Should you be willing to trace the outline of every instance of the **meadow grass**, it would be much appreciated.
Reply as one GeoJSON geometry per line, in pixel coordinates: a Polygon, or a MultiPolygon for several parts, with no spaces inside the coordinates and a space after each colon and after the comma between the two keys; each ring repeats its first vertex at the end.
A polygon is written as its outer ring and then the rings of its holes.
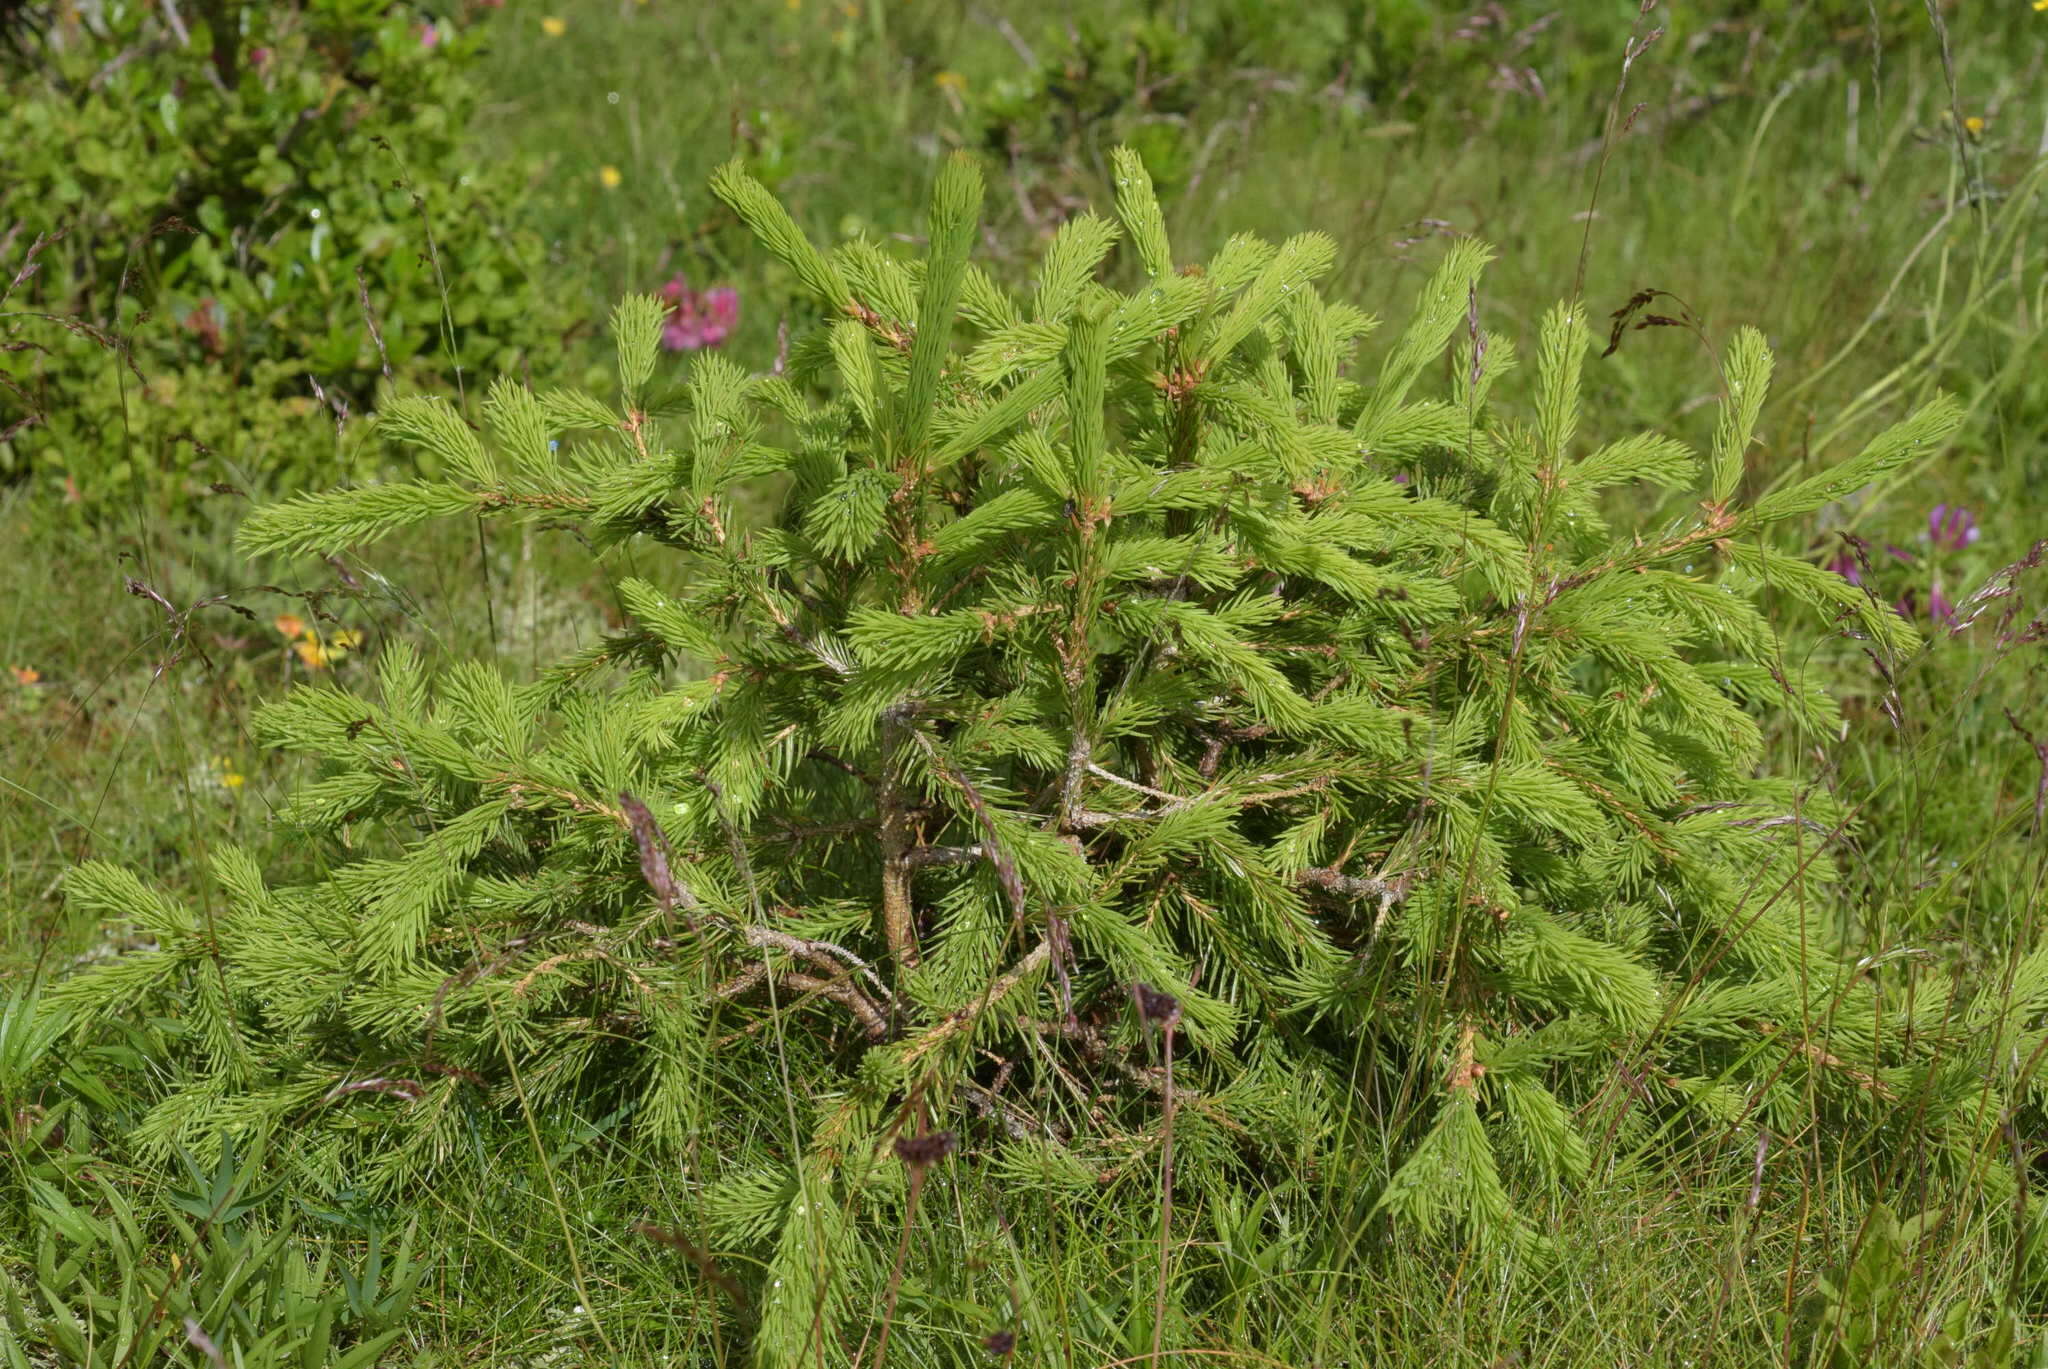
{"type": "MultiPolygon", "coordinates": [[[[1812,23],[1769,23],[1736,79],[1698,77],[1719,37],[1692,51],[1653,46],[1633,66],[1618,107],[1650,106],[1608,151],[1596,209],[1587,211],[1633,4],[1569,11],[1522,60],[1568,74],[1541,98],[1511,91],[1389,122],[1277,70],[1234,72],[1181,116],[1197,156],[1172,209],[1177,239],[1204,253],[1238,230],[1317,229],[1378,248],[1339,261],[1337,292],[1399,318],[1447,232],[1479,234],[1504,249],[1480,303],[1489,325],[1525,338],[1586,262],[1582,295],[1597,318],[1645,287],[1668,291],[1717,343],[1745,322],[1771,334],[1781,377],[1749,479],[1760,488],[1861,437],[1938,384],[1964,394],[1973,422],[1949,455],[1844,513],[1891,587],[1924,589],[1926,513],[1944,501],[1976,510],[1983,535],[1949,562],[1950,587],[1974,588],[2048,532],[2040,486],[2048,374],[2039,370],[2044,284],[2036,109],[2048,15],[1950,15],[1952,69],[1930,30],[1873,53],[1812,23]],[[1815,420],[1861,402],[1844,430],[1815,433],[1815,420]],[[1910,570],[1882,555],[1887,541],[1923,554],[1910,570]],[[1956,112],[1984,128],[1956,138],[1956,112]]],[[[736,356],[763,367],[775,351],[775,292],[737,252],[703,181],[732,152],[772,161],[803,223],[824,239],[915,223],[942,148],[966,137],[956,96],[1015,68],[1016,44],[988,14],[794,6],[559,5],[560,37],[520,7],[501,22],[478,153],[534,163],[532,221],[549,236],[561,284],[599,317],[615,297],[681,271],[743,290],[736,356]]],[[[217,526],[94,525],[20,493],[0,502],[0,664],[35,674],[0,677],[0,971],[19,984],[102,951],[103,930],[65,913],[61,874],[86,855],[120,860],[204,898],[204,852],[234,840],[277,870],[302,859],[264,817],[303,775],[250,742],[248,710],[309,671],[271,620],[306,601],[261,585],[337,589],[316,567],[236,567],[217,526]],[[163,607],[125,589],[126,574],[184,608],[223,591],[255,615],[201,609],[183,641],[163,607]]],[[[1168,1328],[1188,1362],[1380,1365],[1787,1364],[1814,1277],[1857,1251],[1870,1211],[1832,1171],[1829,1136],[1782,1137],[1769,1179],[1707,1159],[1676,1182],[1620,1147],[1596,1183],[1548,1202],[1548,1257],[1413,1247],[1361,1213],[1347,1249],[1292,1248],[1253,1221],[1244,1248],[1187,1250],[1182,1262],[1234,1290],[1212,1325],[1168,1328]]],[[[2038,942],[2048,848],[2036,824],[2048,735],[2038,642],[2024,636],[2041,595],[2024,571],[2014,581],[2029,613],[2001,626],[1998,614],[1881,672],[1839,642],[1815,651],[1853,719],[1847,742],[1828,758],[1787,757],[1859,807],[1853,937],[1874,956],[1943,956],[1995,975],[2038,942]]],[[[741,1364],[746,1348],[719,1338],[716,1285],[637,1225],[702,1229],[702,1198],[613,1118],[547,1109],[474,1141],[481,1163],[425,1190],[402,1214],[439,1253],[407,1343],[413,1361],[446,1364],[741,1364]]],[[[976,1327],[1028,1326],[1028,1362],[1091,1365],[1144,1362],[1155,1214],[1127,1183],[1050,1209],[1056,1256],[1024,1264],[1003,1231],[967,1226],[960,1197],[937,1180],[921,1211],[967,1258],[913,1275],[890,1347],[894,1363],[984,1363],[976,1327]]],[[[354,592],[323,601],[375,645],[398,633],[445,654],[537,663],[601,629],[613,567],[561,539],[476,541],[451,532],[378,554],[354,592]]],[[[2040,1314],[1983,1212],[1957,1201],[1878,1317],[1887,1363],[1908,1363],[1956,1303],[1981,1327],[2000,1305],[2040,1314]]],[[[1698,338],[1679,327],[1633,332],[1589,374],[1590,424],[1703,432],[1717,376],[1698,338]]],[[[1019,163],[990,227],[1022,260],[1068,193],[1105,200],[1107,131],[1082,128],[1047,167],[1019,163]]],[[[1913,1211],[1913,1157],[1900,1156],[1896,1206],[1913,1211]]]]}

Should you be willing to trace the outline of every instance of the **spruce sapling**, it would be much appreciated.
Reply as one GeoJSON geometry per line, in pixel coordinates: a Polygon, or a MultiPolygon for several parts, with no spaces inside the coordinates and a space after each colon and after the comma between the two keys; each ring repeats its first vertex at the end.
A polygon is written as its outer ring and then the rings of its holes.
{"type": "MultiPolygon", "coordinates": [[[[678,418],[648,412],[663,304],[630,298],[615,313],[621,398],[494,385],[481,438],[438,400],[402,401],[379,423],[438,457],[444,478],[309,494],[257,512],[241,536],[251,553],[345,553],[439,516],[563,521],[661,571],[618,580],[628,623],[525,683],[476,661],[433,672],[403,644],[384,653],[374,690],[303,687],[260,714],[266,741],[326,763],[280,816],[332,854],[330,873],[277,885],[236,851],[217,860],[221,934],[115,866],[83,866],[71,894],[157,941],[62,991],[84,1020],[146,1001],[189,1022],[193,1072],[143,1123],[145,1142],[168,1148],[283,1115],[333,1132],[327,1156],[392,1189],[457,1160],[463,1129],[513,1100],[500,1031],[531,1107],[627,1096],[639,1134],[700,1164],[720,1266],[761,1270],[746,1326],[764,1363],[804,1363],[900,1271],[866,1258],[864,1212],[888,1197],[889,1117],[910,1097],[965,1142],[960,1164],[1007,1163],[1017,1146],[1116,1183],[1128,1133],[1161,1128],[1160,1303],[1173,1193],[1212,1194],[1309,1155],[1408,1227],[1518,1243],[1537,1233],[1518,1194],[1579,1181],[1592,1165],[1586,1108],[1633,1140],[1776,1129],[1811,1104],[1865,1116],[1878,1070],[1934,1070],[1921,1042],[1880,1031],[1875,987],[1812,931],[1847,817],[1825,795],[1763,769],[1766,725],[1829,744],[1841,719],[1759,606],[1768,591],[1891,649],[1912,644],[1913,627],[1767,535],[1940,443],[1958,414],[1939,400],[1833,467],[1747,503],[1741,485],[1771,366],[1760,334],[1736,335],[1709,458],[1668,435],[1581,436],[1585,319],[1566,305],[1544,319],[1527,403],[1495,398],[1517,349],[1477,324],[1483,245],[1454,242],[1368,384],[1346,373],[1371,317],[1316,290],[1336,258],[1327,237],[1232,238],[1205,265],[1178,267],[1143,165],[1117,155],[1117,221],[1079,215],[1052,238],[1027,301],[971,263],[982,181],[965,158],[939,174],[922,262],[855,241],[825,253],[735,164],[712,187],[813,294],[822,322],[792,343],[780,375],[697,354],[678,418]],[[1117,1002],[1136,983],[1170,1004],[1168,1107],[1117,1002]],[[398,1058],[428,1082],[405,1107],[319,1105],[337,1083],[398,1058]],[[1703,488],[1703,500],[1645,532],[1609,526],[1617,486],[1703,488]],[[1463,330],[1447,398],[1420,392],[1463,330]],[[1383,1171],[1341,1143],[1364,1132],[1386,1138],[1383,1171]],[[215,954],[248,1008],[228,1010],[215,954]]],[[[1945,1101],[1923,1119],[1945,1162],[1974,1162],[1967,1104],[1945,1101]]]]}

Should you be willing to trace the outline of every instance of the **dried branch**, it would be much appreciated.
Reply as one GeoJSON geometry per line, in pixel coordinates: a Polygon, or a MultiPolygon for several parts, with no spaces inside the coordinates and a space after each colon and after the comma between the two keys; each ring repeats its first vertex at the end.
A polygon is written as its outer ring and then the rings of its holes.
{"type": "Polygon", "coordinates": [[[1376,898],[1388,902],[1397,902],[1406,897],[1413,881],[1412,875],[1404,874],[1390,879],[1350,876],[1329,868],[1312,868],[1298,873],[1295,878],[1298,884],[1349,898],[1376,898]]]}
{"type": "Polygon", "coordinates": [[[789,971],[782,976],[780,982],[783,986],[799,993],[819,995],[836,1001],[849,1010],[861,1024],[870,1041],[880,1042],[888,1036],[887,1022],[879,1010],[856,988],[842,979],[827,979],[789,971]]]}
{"type": "Polygon", "coordinates": [[[914,868],[937,866],[969,864],[982,859],[988,854],[989,848],[981,844],[966,846],[923,846],[915,847],[905,854],[906,861],[914,868]]]}
{"type": "Polygon", "coordinates": [[[741,931],[746,944],[757,949],[777,949],[804,960],[830,974],[843,975],[849,970],[857,971],[872,985],[883,1001],[893,1007],[893,996],[872,966],[856,954],[834,943],[821,940],[799,938],[764,926],[748,926],[741,931]]]}
{"type": "Polygon", "coordinates": [[[1097,764],[1091,762],[1086,765],[1087,772],[1122,787],[1165,801],[1174,806],[1184,806],[1192,800],[1119,776],[1097,764]]]}
{"type": "MultiPolygon", "coordinates": [[[[798,995],[824,997],[840,1003],[856,1018],[871,1041],[882,1041],[888,1034],[887,1022],[880,1010],[857,988],[843,978],[825,978],[793,971],[786,971],[773,978],[777,986],[798,995]]],[[[735,998],[770,979],[769,969],[764,965],[757,963],[714,989],[712,997],[722,1000],[735,998]]]]}

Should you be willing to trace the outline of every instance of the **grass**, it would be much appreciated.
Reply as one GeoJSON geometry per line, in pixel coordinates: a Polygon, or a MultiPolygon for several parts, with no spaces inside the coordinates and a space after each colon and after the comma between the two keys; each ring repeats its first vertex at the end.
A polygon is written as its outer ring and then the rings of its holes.
{"type": "MultiPolygon", "coordinates": [[[[1938,384],[1973,406],[1967,437],[1943,457],[1843,513],[1889,595],[1925,585],[1927,509],[1941,501],[1977,510],[1983,536],[1949,560],[1950,584],[1974,588],[2048,534],[2041,489],[2048,386],[2036,368],[2048,288],[2030,97],[2048,53],[2048,15],[1951,13],[1949,65],[1926,24],[1843,40],[1827,6],[1787,5],[1773,22],[1665,35],[1632,66],[1618,107],[1650,106],[1609,150],[1594,213],[1586,212],[1634,5],[1574,7],[1519,49],[1512,31],[1461,40],[1440,20],[1428,47],[1439,72],[1510,55],[1545,74],[1545,97],[1457,83],[1468,104],[1418,97],[1361,110],[1315,73],[1227,63],[1179,109],[1080,119],[996,171],[992,236],[1021,259],[1067,196],[1107,200],[1106,147],[1136,127],[1169,127],[1183,162],[1172,227],[1193,256],[1240,232],[1325,228],[1362,251],[1339,262],[1337,293],[1399,318],[1446,232],[1476,233],[1503,249],[1480,306],[1488,326],[1525,339],[1587,258],[1583,295],[1597,318],[1645,287],[1668,291],[1716,344],[1746,322],[1770,332],[1780,377],[1748,479],[1760,489],[1848,446],[1938,384]],[[1886,542],[1921,554],[1910,569],[1882,554],[1886,542]]],[[[1872,1211],[1834,1171],[1838,1140],[1795,1130],[1776,1139],[1766,1181],[1707,1146],[1676,1181],[1623,1148],[1596,1185],[1541,1200],[1548,1252],[1463,1252],[1407,1243],[1361,1215],[1346,1249],[1293,1245],[1275,1214],[1331,1190],[1279,1175],[1241,1242],[1185,1237],[1175,1275],[1227,1290],[1210,1325],[1153,1327],[1157,1174],[1140,1168],[1104,1184],[1040,1178],[1010,1194],[963,1193],[941,1168],[922,1197],[889,1348],[897,1363],[982,1363],[985,1336],[1025,1326],[1022,1361],[1084,1365],[1144,1362],[1157,1340],[1226,1364],[1787,1364],[1816,1276],[1869,1244],[1872,1211]],[[1030,1237],[978,1217],[1000,1201],[1041,1218],[1030,1237]]],[[[1054,52],[1059,36],[1014,6],[1015,39],[985,14],[882,5],[847,10],[809,1],[789,6],[562,5],[559,38],[517,7],[500,19],[477,153],[534,164],[532,223],[549,237],[561,288],[599,318],[615,297],[676,272],[743,289],[739,359],[766,366],[789,290],[749,256],[702,186],[712,166],[736,152],[767,168],[821,238],[915,226],[942,147],[980,141],[979,100],[1022,68],[1017,42],[1054,52]]],[[[302,859],[264,818],[304,775],[253,744],[250,709],[308,671],[270,621],[306,601],[257,584],[334,589],[317,567],[239,567],[224,550],[226,526],[91,525],[36,494],[0,502],[0,662],[38,675],[0,677],[0,975],[28,984],[102,950],[106,933],[65,909],[62,871],[88,855],[118,860],[204,899],[203,856],[233,841],[280,870],[302,859]],[[224,590],[256,616],[204,609],[182,647],[163,608],[124,589],[125,573],[182,607],[224,590]]],[[[2048,854],[2037,822],[2044,740],[2039,571],[2027,569],[1980,624],[1880,673],[1849,643],[1815,649],[1853,721],[1832,756],[1789,758],[1860,810],[1849,937],[1874,957],[1952,959],[1993,980],[2040,941],[2048,854]]],[[[340,1191],[309,1196],[365,1223],[419,1222],[421,1246],[440,1253],[397,1363],[740,1363],[707,1311],[728,1295],[687,1256],[635,1229],[705,1230],[706,1198],[611,1119],[547,1104],[469,1140],[476,1161],[394,1213],[340,1191]]],[[[529,665],[602,631],[610,574],[571,545],[446,537],[379,554],[360,596],[328,601],[371,645],[402,634],[453,660],[475,653],[529,665]]],[[[1943,1193],[1944,1219],[1865,1315],[1895,1364],[1959,1303],[1977,1333],[2004,1307],[2038,1328],[2044,1305],[1982,1199],[1943,1193]]],[[[1653,426],[1703,438],[1717,375],[1688,328],[1635,331],[1589,373],[1590,428],[1653,426]]],[[[0,1261],[15,1272],[34,1261],[21,1201],[10,1199],[0,1261]]],[[[141,1097],[154,1082],[116,1062],[105,1069],[141,1097]]],[[[1910,1155],[1894,1197],[1913,1211],[1910,1155]]]]}

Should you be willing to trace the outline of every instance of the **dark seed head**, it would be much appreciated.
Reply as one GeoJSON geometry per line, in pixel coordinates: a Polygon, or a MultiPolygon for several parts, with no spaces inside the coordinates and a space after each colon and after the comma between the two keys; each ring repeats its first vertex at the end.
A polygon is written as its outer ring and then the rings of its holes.
{"type": "Polygon", "coordinates": [[[992,1355],[1007,1358],[1014,1352],[1016,1341],[1015,1333],[1008,1330],[999,1330],[986,1337],[984,1343],[985,1349],[992,1355]]]}
{"type": "Polygon", "coordinates": [[[620,797],[621,810],[625,815],[639,853],[643,878],[656,896],[664,912],[672,911],[681,898],[681,892],[672,872],[666,838],[650,809],[631,793],[621,792],[620,797]]]}
{"type": "Polygon", "coordinates": [[[956,1146],[956,1138],[951,1131],[939,1131],[920,1136],[900,1136],[894,1143],[893,1150],[901,1161],[915,1169],[926,1168],[942,1160],[952,1153],[956,1146]]]}
{"type": "Polygon", "coordinates": [[[1172,994],[1138,983],[1133,986],[1133,994],[1141,1017],[1146,1023],[1162,1027],[1171,1027],[1179,1021],[1182,1009],[1180,1003],[1172,994]]]}

